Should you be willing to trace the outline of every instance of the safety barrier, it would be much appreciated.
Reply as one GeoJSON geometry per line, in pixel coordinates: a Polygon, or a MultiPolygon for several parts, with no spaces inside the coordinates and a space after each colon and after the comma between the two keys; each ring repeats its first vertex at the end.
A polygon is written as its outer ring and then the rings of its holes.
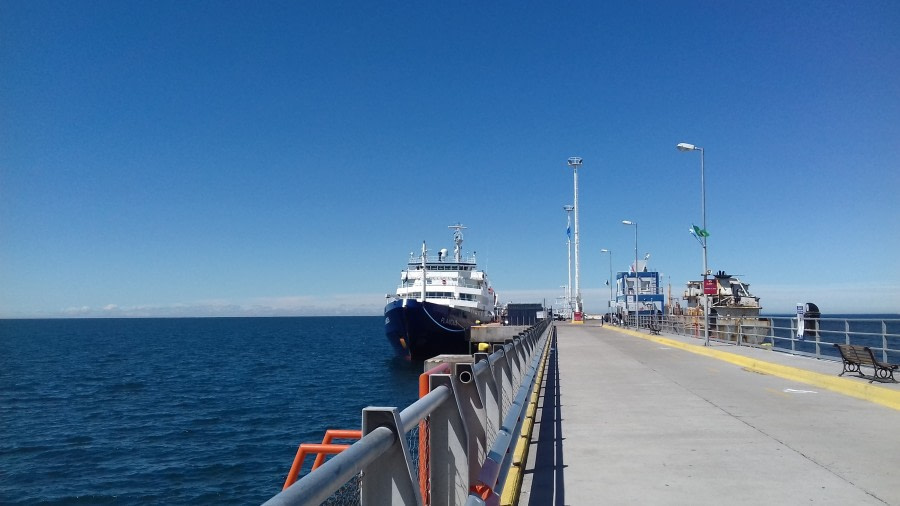
{"type": "Polygon", "coordinates": [[[359,502],[364,506],[393,504],[398,505],[431,505],[496,504],[513,460],[512,451],[524,419],[528,399],[533,393],[552,330],[547,319],[502,344],[495,344],[493,353],[474,353],[473,363],[455,363],[445,372],[433,372],[428,375],[428,393],[400,412],[394,407],[368,407],[362,410],[362,438],[269,500],[266,505],[319,505],[350,480],[359,479],[359,502]],[[416,428],[427,419],[426,450],[428,464],[423,474],[416,472],[406,434],[416,428]]]}
{"type": "Polygon", "coordinates": [[[291,468],[287,476],[283,489],[287,488],[295,482],[306,456],[315,454],[316,458],[311,470],[315,470],[325,462],[325,455],[339,453],[351,446],[347,444],[334,444],[333,439],[355,439],[357,440],[361,438],[361,431],[357,430],[344,430],[330,429],[326,431],[321,444],[302,443],[299,447],[291,468]]]}
{"type": "MultiPolygon", "coordinates": [[[[776,316],[764,315],[759,317],[737,318],[715,317],[710,319],[709,338],[713,340],[739,345],[770,347],[776,350],[823,359],[840,360],[833,344],[852,344],[870,347],[882,361],[896,363],[900,360],[900,318],[836,318],[822,317],[806,320],[803,334],[799,332],[796,316],[776,316]]],[[[652,324],[667,332],[704,338],[705,318],[701,315],[671,315],[647,316],[641,315],[639,322],[640,329],[645,330],[652,324]]],[[[625,327],[634,327],[633,315],[622,322],[625,327]]]]}

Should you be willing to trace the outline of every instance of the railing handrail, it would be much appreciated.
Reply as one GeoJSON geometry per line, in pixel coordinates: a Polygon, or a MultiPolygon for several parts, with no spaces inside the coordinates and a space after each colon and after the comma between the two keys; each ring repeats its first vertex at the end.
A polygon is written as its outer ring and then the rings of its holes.
{"type": "MultiPolygon", "coordinates": [[[[392,501],[383,495],[399,494],[400,502],[407,504],[419,504],[422,500],[420,489],[401,483],[399,487],[385,486],[384,479],[413,481],[412,474],[401,470],[403,459],[396,461],[397,447],[402,446],[408,463],[405,434],[414,429],[424,420],[439,410],[447,410],[448,402],[455,399],[452,410],[459,421],[463,417],[461,404],[470,403],[458,401],[457,384],[473,382],[476,378],[457,379],[455,375],[440,374],[431,370],[432,390],[397,414],[396,408],[367,408],[363,410],[363,432],[373,426],[361,439],[269,500],[265,505],[294,505],[319,504],[350,480],[364,471],[363,480],[371,480],[373,486],[366,488],[362,498],[382,504],[392,501]],[[370,467],[383,458],[389,459],[384,465],[370,467]]],[[[513,421],[518,415],[514,412],[520,408],[523,389],[528,394],[535,375],[534,369],[545,349],[536,345],[547,337],[549,320],[543,320],[487,357],[460,370],[474,376],[481,374],[493,378],[485,369],[497,362],[497,367],[506,367],[505,378],[516,380],[521,384],[513,386],[514,396],[508,412],[502,415],[503,422],[497,431],[509,432],[513,421]],[[516,370],[529,366],[528,370],[516,370]]],[[[492,401],[499,404],[503,395],[502,389],[495,386],[493,391],[500,397],[492,401]]],[[[447,420],[448,425],[461,424],[447,420]]],[[[467,487],[461,496],[469,492],[467,487]]],[[[453,440],[460,439],[458,433],[453,440]]]]}
{"type": "MultiPolygon", "coordinates": [[[[830,317],[806,318],[803,338],[798,336],[797,315],[722,316],[717,315],[710,318],[715,323],[711,325],[709,334],[711,339],[751,346],[771,346],[773,350],[828,360],[840,360],[828,345],[837,342],[844,344],[861,344],[879,352],[883,361],[896,362],[900,357],[900,318],[864,318],[830,317]],[[756,327],[757,331],[747,332],[748,328],[756,327]],[[745,343],[747,337],[754,338],[745,343]]],[[[691,333],[698,337],[703,337],[704,315],[689,314],[675,315],[667,314],[658,316],[640,315],[641,327],[652,318],[657,318],[664,330],[676,333],[691,333]]],[[[633,325],[634,315],[629,314],[626,321],[628,327],[633,325]]]]}
{"type": "MultiPolygon", "coordinates": [[[[270,506],[319,504],[327,499],[332,493],[375,460],[392,445],[397,435],[389,427],[379,427],[363,437],[356,443],[321,466],[315,473],[311,472],[277,495],[263,504],[270,506]]],[[[402,422],[403,432],[408,432],[437,407],[452,396],[448,387],[438,387],[399,413],[402,422]]]]}
{"type": "Polygon", "coordinates": [[[485,494],[493,493],[498,489],[502,489],[512,456],[510,449],[515,437],[520,429],[526,400],[530,394],[537,373],[536,366],[542,357],[540,354],[535,354],[525,378],[522,382],[498,432],[498,436],[492,446],[478,479],[478,483],[473,485],[472,492],[484,499],[485,494]]]}

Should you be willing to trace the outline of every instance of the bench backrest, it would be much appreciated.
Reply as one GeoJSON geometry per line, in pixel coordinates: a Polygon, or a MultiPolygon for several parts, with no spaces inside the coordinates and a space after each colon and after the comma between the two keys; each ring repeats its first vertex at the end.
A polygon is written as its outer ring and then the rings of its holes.
{"type": "Polygon", "coordinates": [[[845,361],[860,365],[874,366],[876,361],[873,353],[869,347],[864,346],[840,344],[835,344],[839,351],[845,361]]]}

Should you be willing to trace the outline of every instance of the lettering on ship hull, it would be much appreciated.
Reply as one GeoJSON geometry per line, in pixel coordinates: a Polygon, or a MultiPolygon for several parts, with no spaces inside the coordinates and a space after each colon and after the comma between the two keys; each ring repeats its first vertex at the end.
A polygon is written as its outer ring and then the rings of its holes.
{"type": "Polygon", "coordinates": [[[441,323],[445,325],[461,328],[462,326],[459,322],[459,321],[454,318],[442,317],[441,319],[441,323]]]}

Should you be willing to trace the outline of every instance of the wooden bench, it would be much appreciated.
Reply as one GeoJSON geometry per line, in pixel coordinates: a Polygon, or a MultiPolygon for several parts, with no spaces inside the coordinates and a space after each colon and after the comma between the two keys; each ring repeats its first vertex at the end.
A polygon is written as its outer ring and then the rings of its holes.
{"type": "Polygon", "coordinates": [[[842,359],[843,365],[843,370],[839,377],[848,372],[855,372],[860,377],[870,379],[870,383],[873,381],[888,382],[886,381],[896,382],[893,376],[893,371],[897,370],[900,365],[883,362],[876,359],[870,347],[865,346],[841,344],[836,344],[833,345],[838,349],[842,359]],[[874,370],[874,376],[870,377],[863,374],[861,370],[861,366],[872,367],[874,370]]]}

